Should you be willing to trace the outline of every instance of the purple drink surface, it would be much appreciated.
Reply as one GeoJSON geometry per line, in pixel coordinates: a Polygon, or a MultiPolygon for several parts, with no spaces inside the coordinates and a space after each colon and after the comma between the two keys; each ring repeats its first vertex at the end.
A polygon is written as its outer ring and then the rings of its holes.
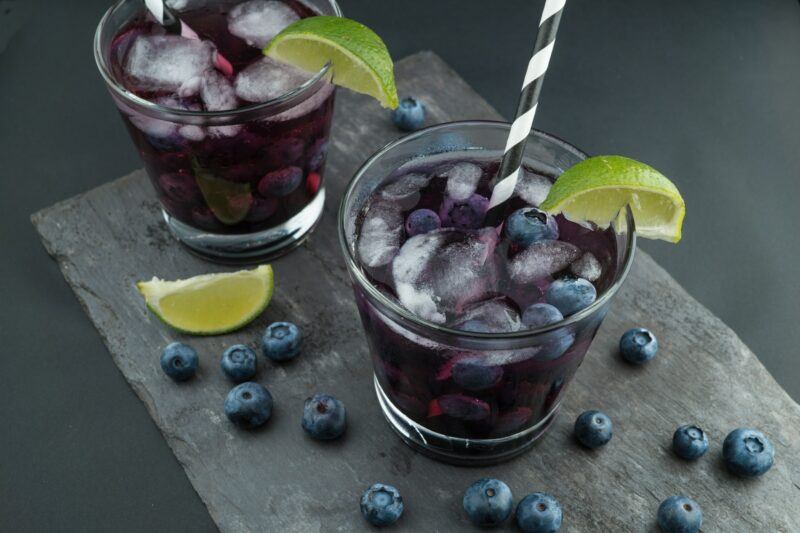
{"type": "MultiPolygon", "coordinates": [[[[318,88],[312,89],[292,107],[223,125],[189,124],[173,119],[151,117],[117,100],[122,117],[141,156],[164,209],[176,220],[211,233],[244,234],[273,228],[289,220],[312,201],[323,186],[323,174],[333,109],[334,87],[325,82],[318,88]]],[[[317,14],[298,1],[187,1],[178,16],[200,35],[200,41],[167,34],[148,12],[140,14],[119,31],[113,41],[109,57],[112,74],[128,90],[140,97],[169,108],[201,112],[227,112],[280,97],[308,81],[313,75],[264,57],[260,45],[294,20],[317,14]],[[230,62],[235,72],[230,76],[214,66],[213,57],[218,52],[230,62]]]]}
{"type": "MultiPolygon", "coordinates": [[[[546,302],[546,288],[558,278],[583,276],[590,279],[600,296],[616,280],[618,265],[617,238],[613,230],[580,226],[557,215],[558,240],[544,240],[525,246],[510,241],[504,227],[484,227],[482,213],[491,194],[490,183],[499,166],[498,159],[462,152],[417,159],[402,166],[369,196],[356,221],[356,250],[359,266],[375,288],[417,317],[452,329],[501,334],[528,329],[521,319],[524,310],[533,304],[546,302]],[[421,208],[439,214],[441,228],[409,236],[409,215],[421,208]]],[[[379,384],[391,402],[414,422],[443,435],[474,439],[504,437],[548,421],[597,331],[605,310],[510,348],[506,345],[470,345],[455,336],[428,336],[405,321],[390,317],[375,307],[364,291],[356,287],[356,299],[368,339],[379,384]]],[[[555,177],[526,166],[514,197],[509,201],[508,212],[537,205],[545,198],[555,177]]]]}

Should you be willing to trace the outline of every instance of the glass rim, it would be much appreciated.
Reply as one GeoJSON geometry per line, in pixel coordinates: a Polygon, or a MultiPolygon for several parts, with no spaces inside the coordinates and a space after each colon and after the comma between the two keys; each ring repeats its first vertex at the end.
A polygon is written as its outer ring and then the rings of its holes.
{"type": "MultiPolygon", "coordinates": [[[[107,86],[118,96],[130,104],[152,115],[163,114],[186,117],[213,118],[228,118],[251,114],[271,108],[280,106],[295,99],[324,82],[331,68],[330,62],[325,64],[316,74],[307,81],[291,90],[277,97],[264,102],[256,103],[230,110],[222,111],[195,111],[164,106],[141,97],[125,88],[113,75],[103,53],[101,39],[102,31],[109,22],[111,15],[125,3],[133,0],[118,0],[105,12],[96,29],[93,42],[93,51],[96,64],[107,86]]],[[[339,17],[343,16],[341,9],[336,0],[323,0],[329,3],[334,12],[334,16],[339,17]]]]}
{"type": "MultiPolygon", "coordinates": [[[[361,288],[365,289],[369,296],[397,315],[423,329],[433,331],[434,334],[480,340],[516,340],[536,337],[577,323],[591,316],[613,298],[622,286],[631,268],[635,254],[636,242],[635,222],[631,208],[626,206],[626,222],[629,229],[627,233],[625,255],[621,269],[611,285],[589,306],[553,324],[514,332],[487,333],[466,331],[452,328],[419,317],[385,295],[367,278],[347,242],[345,212],[347,203],[355,191],[355,187],[370,166],[395,148],[408,142],[429,134],[458,128],[489,127],[509,130],[511,126],[508,122],[485,120],[466,120],[444,123],[428,127],[392,141],[380,148],[361,165],[349,182],[341,200],[338,215],[338,230],[340,243],[348,270],[361,288]]],[[[589,155],[561,138],[533,128],[528,139],[539,137],[575,151],[585,158],[589,155]]]]}

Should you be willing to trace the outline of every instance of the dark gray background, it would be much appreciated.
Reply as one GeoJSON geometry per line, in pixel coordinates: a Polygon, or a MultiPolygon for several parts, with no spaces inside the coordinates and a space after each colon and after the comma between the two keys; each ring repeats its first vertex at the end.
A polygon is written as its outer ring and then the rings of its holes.
{"type": "MultiPolygon", "coordinates": [[[[796,362],[800,340],[800,285],[796,280],[800,258],[800,149],[800,67],[800,8],[795,0],[608,0],[572,0],[567,7],[536,123],[593,154],[620,153],[649,163],[671,177],[683,192],[688,209],[683,242],[677,246],[647,242],[642,245],[694,295],[736,330],[795,399],[800,398],[800,366],[796,362]]],[[[0,0],[0,229],[0,331],[3,349],[0,363],[0,530],[29,531],[211,531],[215,527],[146,411],[117,370],[54,263],[45,254],[28,220],[30,213],[127,173],[140,164],[98,75],[91,54],[91,35],[109,0],[35,2],[0,0]]],[[[345,13],[377,30],[397,59],[424,48],[436,51],[508,118],[514,113],[516,97],[535,34],[542,1],[417,0],[413,1],[341,0],[345,13]]]]}

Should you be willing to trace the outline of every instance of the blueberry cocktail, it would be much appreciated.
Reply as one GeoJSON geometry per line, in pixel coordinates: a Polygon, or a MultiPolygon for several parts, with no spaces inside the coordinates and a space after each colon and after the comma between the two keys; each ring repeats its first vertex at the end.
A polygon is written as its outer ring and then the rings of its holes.
{"type": "Polygon", "coordinates": [[[373,360],[378,395],[387,418],[406,440],[427,452],[452,461],[490,461],[504,459],[522,450],[544,431],[556,412],[563,394],[585,354],[630,261],[633,235],[624,216],[622,227],[602,229],[551,216],[537,209],[561,170],[585,158],[576,148],[538,132],[530,138],[523,174],[498,226],[485,220],[493,180],[497,172],[507,125],[475,122],[435,127],[391,145],[367,162],[352,183],[342,207],[342,234],[358,305],[373,360]]]}
{"type": "Polygon", "coordinates": [[[199,38],[168,34],[141,2],[124,0],[111,9],[98,27],[96,46],[97,61],[158,195],[171,230],[177,237],[200,253],[221,260],[251,260],[273,254],[299,241],[318,221],[324,199],[323,173],[334,101],[334,87],[328,82],[327,67],[316,73],[308,73],[263,55],[262,50],[278,32],[297,20],[320,14],[339,14],[335,3],[262,0],[178,0],[168,3],[199,38]]]}

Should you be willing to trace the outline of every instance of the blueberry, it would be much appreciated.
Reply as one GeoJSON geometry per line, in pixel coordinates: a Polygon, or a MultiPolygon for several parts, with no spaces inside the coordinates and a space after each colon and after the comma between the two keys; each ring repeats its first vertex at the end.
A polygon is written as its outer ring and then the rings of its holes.
{"type": "Polygon", "coordinates": [[[562,509],[559,503],[552,495],[546,493],[536,492],[528,495],[519,502],[516,511],[516,522],[519,528],[525,533],[552,533],[557,532],[560,528],[562,523],[563,515],[562,509]]]}
{"type": "Polygon", "coordinates": [[[564,318],[561,312],[555,306],[545,303],[536,303],[531,305],[523,312],[522,319],[523,324],[531,328],[535,328],[542,327],[554,324],[560,321],[564,318]]]}
{"type": "Polygon", "coordinates": [[[565,317],[573,314],[587,307],[595,301],[597,294],[594,285],[590,282],[582,278],[564,278],[553,282],[547,289],[546,294],[546,298],[547,302],[559,309],[565,317]]]}
{"type": "Polygon", "coordinates": [[[402,100],[399,104],[397,108],[392,111],[391,116],[393,122],[400,130],[407,131],[414,131],[420,128],[423,124],[425,120],[426,110],[422,103],[415,99],[410,97],[402,100]]]}
{"type": "Polygon", "coordinates": [[[461,229],[476,229],[480,227],[488,210],[489,200],[481,195],[473,194],[464,201],[457,201],[447,196],[441,206],[439,212],[440,219],[443,226],[461,229]]]}
{"type": "Polygon", "coordinates": [[[491,415],[491,406],[482,400],[461,394],[446,394],[439,397],[434,400],[443,414],[461,420],[471,422],[475,422],[487,420],[491,415]]]}
{"type": "Polygon", "coordinates": [[[430,232],[441,227],[441,221],[438,215],[433,211],[429,209],[417,209],[408,216],[405,225],[406,231],[409,237],[430,232]]]}
{"type": "Polygon", "coordinates": [[[293,323],[285,322],[276,322],[267,327],[262,337],[262,347],[265,356],[275,361],[286,361],[292,359],[299,353],[302,337],[299,329],[293,323]]]}
{"type": "Polygon", "coordinates": [[[456,384],[466,389],[475,391],[491,388],[499,382],[503,375],[503,370],[502,366],[492,365],[487,364],[479,358],[475,357],[460,358],[452,367],[452,377],[456,384]]]}
{"type": "Polygon", "coordinates": [[[340,437],[346,429],[346,411],[343,403],[330,395],[324,394],[317,394],[305,400],[302,424],[303,429],[313,438],[319,440],[331,440],[340,437]]]}
{"type": "Polygon", "coordinates": [[[176,172],[174,173],[164,173],[159,176],[158,183],[162,191],[169,197],[177,202],[186,203],[194,203],[202,201],[202,194],[193,176],[185,172],[176,172]]]}
{"type": "Polygon", "coordinates": [[[246,382],[235,386],[228,394],[224,406],[224,411],[229,420],[238,426],[249,429],[256,428],[264,424],[271,417],[273,406],[273,399],[266,387],[254,382],[246,382]]]}
{"type": "Polygon", "coordinates": [[[661,503],[657,512],[657,521],[659,526],[664,533],[694,533],[698,531],[702,523],[702,511],[699,505],[693,499],[683,496],[670,496],[661,503]]]}
{"type": "Polygon", "coordinates": [[[728,434],[723,443],[723,458],[728,470],[739,476],[746,477],[756,477],[764,474],[771,468],[774,458],[774,447],[767,437],[760,431],[752,429],[739,428],[728,434]]]}
{"type": "Polygon", "coordinates": [[[506,219],[505,230],[506,234],[511,241],[521,246],[527,246],[535,242],[543,240],[553,240],[557,239],[559,234],[557,222],[554,217],[550,216],[536,208],[532,207],[526,207],[515,211],[506,219]]]}
{"type": "Polygon", "coordinates": [[[376,483],[364,492],[361,498],[360,505],[361,512],[365,519],[371,524],[375,526],[384,526],[389,525],[397,521],[403,513],[403,500],[398,490],[394,487],[386,484],[376,483]]]}
{"type": "MultiPolygon", "coordinates": [[[[522,319],[523,324],[531,328],[545,327],[556,323],[560,321],[564,318],[561,312],[555,306],[545,303],[536,303],[531,305],[523,312],[522,319]]],[[[539,357],[546,360],[556,359],[565,353],[574,343],[575,337],[572,332],[565,328],[546,334],[547,340],[543,342],[539,353],[539,357]]]]}
{"type": "Polygon", "coordinates": [[[248,380],[255,376],[257,367],[256,354],[250,347],[240,344],[229,347],[224,353],[221,358],[221,369],[229,378],[238,383],[248,380]]]}
{"type": "Polygon", "coordinates": [[[483,478],[474,482],[465,492],[463,498],[463,507],[469,518],[476,526],[495,526],[501,524],[510,516],[513,506],[512,492],[504,482],[491,478],[483,478]]]}
{"type": "Polygon", "coordinates": [[[608,443],[612,437],[612,423],[609,417],[600,411],[594,410],[584,411],[577,419],[574,428],[574,433],[577,440],[586,447],[593,449],[598,448],[608,443]]]}
{"type": "Polygon", "coordinates": [[[696,426],[688,425],[684,425],[677,428],[673,435],[672,445],[674,453],[683,459],[692,460],[698,458],[706,453],[709,445],[708,439],[702,429],[696,426]]]}
{"type": "Polygon", "coordinates": [[[278,205],[278,201],[274,198],[254,198],[249,211],[246,216],[246,221],[255,223],[264,221],[273,215],[277,209],[278,205]]]}
{"type": "Polygon", "coordinates": [[[303,171],[298,167],[294,166],[290,166],[265,174],[258,184],[258,191],[261,195],[266,197],[270,196],[283,197],[288,195],[294,191],[301,183],[303,176],[303,171]]]}
{"type": "Polygon", "coordinates": [[[165,347],[162,353],[160,361],[161,367],[165,374],[175,381],[185,381],[192,377],[196,372],[199,360],[197,352],[188,345],[178,342],[174,342],[165,347]]]}
{"type": "Polygon", "coordinates": [[[655,336],[648,330],[644,328],[635,328],[627,331],[622,335],[619,344],[620,353],[627,362],[638,365],[643,364],[654,358],[658,350],[658,342],[655,336]]]}

